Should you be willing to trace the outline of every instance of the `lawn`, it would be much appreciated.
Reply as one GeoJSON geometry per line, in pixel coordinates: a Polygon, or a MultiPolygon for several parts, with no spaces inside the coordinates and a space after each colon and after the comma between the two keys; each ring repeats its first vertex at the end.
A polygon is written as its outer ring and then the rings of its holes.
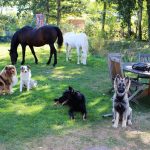
{"type": "MultiPolygon", "coordinates": [[[[93,56],[89,54],[87,64],[86,66],[76,64],[77,60],[76,52],[73,52],[72,62],[66,62],[64,48],[58,55],[58,63],[55,68],[52,65],[53,61],[48,67],[46,64],[49,55],[48,46],[35,49],[39,61],[38,65],[34,64],[34,59],[29,49],[27,49],[26,58],[26,64],[31,65],[32,74],[32,78],[38,81],[38,87],[28,92],[24,90],[21,94],[19,91],[19,82],[14,88],[14,93],[11,95],[4,95],[0,97],[0,150],[79,150],[87,150],[92,147],[101,147],[109,149],[114,149],[118,150],[123,149],[136,149],[149,149],[150,145],[150,111],[150,104],[146,101],[145,105],[132,105],[133,111],[133,125],[123,130],[120,126],[117,130],[112,128],[111,118],[102,119],[102,115],[111,111],[111,99],[112,93],[107,93],[111,87],[108,70],[107,60],[106,56],[93,56]],[[61,95],[62,93],[69,86],[71,86],[85,94],[87,101],[88,119],[84,122],[80,114],[76,114],[75,120],[70,120],[68,114],[68,108],[61,106],[55,106],[53,100],[61,95]]],[[[9,53],[8,54],[9,44],[0,44],[0,69],[1,71],[6,64],[10,64],[9,53]]],[[[18,50],[19,54],[18,62],[16,66],[19,80],[19,76],[21,57],[21,50],[20,46],[18,50]]]]}

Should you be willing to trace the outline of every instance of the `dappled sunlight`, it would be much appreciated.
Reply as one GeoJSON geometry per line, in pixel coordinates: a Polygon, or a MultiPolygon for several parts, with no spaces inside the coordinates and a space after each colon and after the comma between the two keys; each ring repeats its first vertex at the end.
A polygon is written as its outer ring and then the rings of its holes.
{"type": "Polygon", "coordinates": [[[12,110],[16,111],[16,114],[19,115],[26,115],[24,114],[28,115],[32,115],[31,114],[33,115],[35,113],[39,113],[45,106],[44,105],[40,105],[28,106],[24,104],[20,104],[12,106],[12,110]]]}
{"type": "Polygon", "coordinates": [[[107,105],[103,105],[103,106],[98,108],[97,110],[99,113],[103,113],[104,112],[109,110],[107,109],[111,108],[107,105]]]}
{"type": "Polygon", "coordinates": [[[63,129],[63,125],[53,125],[52,128],[54,130],[58,130],[63,129]]]}
{"type": "Polygon", "coordinates": [[[94,99],[91,103],[90,101],[88,105],[91,107],[98,104],[99,102],[100,104],[100,98],[98,98],[94,99]]]}
{"type": "Polygon", "coordinates": [[[64,67],[60,67],[52,71],[51,78],[54,77],[52,78],[63,79],[68,79],[81,74],[83,73],[83,70],[80,68],[76,68],[68,70],[64,70],[64,67]]]}
{"type": "Polygon", "coordinates": [[[142,143],[149,145],[150,145],[150,132],[138,131],[139,130],[135,131],[125,131],[126,137],[131,139],[135,139],[139,138],[140,139],[142,143]]]}

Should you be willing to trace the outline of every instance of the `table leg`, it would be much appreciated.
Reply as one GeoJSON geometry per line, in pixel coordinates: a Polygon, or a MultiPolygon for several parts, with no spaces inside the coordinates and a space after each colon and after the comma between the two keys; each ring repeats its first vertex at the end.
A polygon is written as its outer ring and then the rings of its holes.
{"type": "Polygon", "coordinates": [[[149,82],[148,88],[144,89],[141,94],[139,94],[136,98],[136,100],[138,100],[144,97],[149,96],[150,96],[150,79],[149,82]]]}

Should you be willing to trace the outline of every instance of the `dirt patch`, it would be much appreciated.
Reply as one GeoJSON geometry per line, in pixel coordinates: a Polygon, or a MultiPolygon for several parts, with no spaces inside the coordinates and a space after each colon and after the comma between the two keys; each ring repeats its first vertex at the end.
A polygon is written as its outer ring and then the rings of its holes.
{"type": "MultiPolygon", "coordinates": [[[[147,118],[150,116],[150,113],[142,113],[138,114],[135,114],[133,121],[133,125],[124,129],[120,126],[116,129],[112,128],[111,119],[104,119],[103,122],[98,122],[93,125],[85,127],[82,129],[74,129],[70,130],[65,133],[58,135],[54,135],[54,134],[43,137],[38,139],[34,139],[29,142],[22,145],[21,148],[23,150],[121,150],[141,150],[149,150],[150,144],[150,120],[145,118],[147,118]]],[[[2,148],[0,144],[0,150],[6,150],[6,149],[2,144],[2,148]]]]}
{"type": "MultiPolygon", "coordinates": [[[[125,129],[121,129],[123,128],[119,127],[116,129],[112,128],[111,124],[111,120],[104,120],[104,122],[99,124],[100,125],[95,125],[81,129],[75,129],[64,135],[58,136],[50,136],[44,137],[40,139],[32,141],[31,143],[27,143],[26,146],[31,150],[83,150],[121,150],[138,150],[136,149],[148,150],[150,146],[150,130],[145,130],[144,126],[140,125],[146,120],[144,119],[150,115],[145,113],[143,118],[143,114],[139,115],[141,116],[136,116],[134,123],[132,127],[128,127],[125,129]]],[[[148,119],[145,125],[147,127],[150,123],[148,119]]]]}

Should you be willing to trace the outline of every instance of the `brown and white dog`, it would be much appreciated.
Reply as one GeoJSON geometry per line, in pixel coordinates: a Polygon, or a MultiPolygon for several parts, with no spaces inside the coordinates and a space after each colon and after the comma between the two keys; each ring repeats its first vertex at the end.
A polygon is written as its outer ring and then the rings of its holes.
{"type": "Polygon", "coordinates": [[[119,127],[118,126],[119,121],[122,121],[122,127],[126,128],[126,124],[131,125],[132,125],[131,118],[132,120],[132,110],[130,106],[129,107],[128,93],[130,86],[131,82],[129,78],[130,77],[127,77],[123,78],[119,76],[121,75],[117,75],[114,81],[114,88],[115,92],[113,98],[113,118],[114,118],[112,122],[114,123],[113,126],[115,128],[119,127]]]}
{"type": "Polygon", "coordinates": [[[18,81],[17,76],[17,72],[15,66],[11,65],[7,65],[7,67],[6,65],[2,71],[1,70],[0,77],[0,94],[7,93],[11,94],[12,93],[13,93],[12,87],[17,84],[18,81]]]}
{"type": "Polygon", "coordinates": [[[23,87],[27,88],[27,92],[28,91],[33,88],[37,86],[37,82],[31,79],[31,71],[30,66],[24,66],[26,65],[20,67],[20,92],[22,92],[23,88],[23,87]]]}

